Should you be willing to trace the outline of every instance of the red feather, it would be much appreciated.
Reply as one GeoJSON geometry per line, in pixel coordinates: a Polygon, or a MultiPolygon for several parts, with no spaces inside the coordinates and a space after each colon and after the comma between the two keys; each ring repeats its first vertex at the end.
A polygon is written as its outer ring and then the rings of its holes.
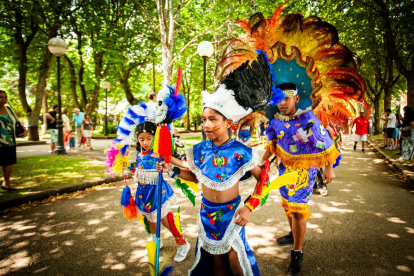
{"type": "Polygon", "coordinates": [[[181,82],[182,76],[182,71],[180,66],[178,69],[178,73],[177,78],[175,91],[174,95],[176,96],[178,95],[181,82]]]}
{"type": "Polygon", "coordinates": [[[171,158],[173,149],[171,134],[167,126],[165,125],[161,126],[159,136],[158,153],[162,159],[165,159],[165,162],[170,163],[171,158]]]}

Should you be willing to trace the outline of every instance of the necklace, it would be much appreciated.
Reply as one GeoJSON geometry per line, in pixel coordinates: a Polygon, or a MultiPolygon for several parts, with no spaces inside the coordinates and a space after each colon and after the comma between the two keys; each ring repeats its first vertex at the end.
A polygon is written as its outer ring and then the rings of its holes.
{"type": "Polygon", "coordinates": [[[229,137],[226,141],[216,148],[213,142],[211,142],[212,146],[212,151],[214,156],[212,162],[214,167],[218,167],[219,168],[223,167],[227,165],[227,158],[220,153],[220,147],[228,143],[231,138],[229,137]]]}
{"type": "Polygon", "coordinates": [[[151,149],[147,150],[149,151],[143,151],[141,152],[143,156],[148,155],[150,153],[151,149]]]}

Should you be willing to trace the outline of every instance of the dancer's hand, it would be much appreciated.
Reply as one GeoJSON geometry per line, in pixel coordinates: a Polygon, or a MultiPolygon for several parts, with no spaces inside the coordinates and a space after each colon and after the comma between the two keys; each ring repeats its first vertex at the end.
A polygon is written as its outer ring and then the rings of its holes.
{"type": "Polygon", "coordinates": [[[166,173],[172,170],[172,166],[164,161],[158,162],[157,160],[156,164],[156,168],[157,172],[160,172],[161,170],[165,173],[166,173]]]}
{"type": "Polygon", "coordinates": [[[251,211],[248,207],[244,206],[241,208],[236,212],[235,211],[234,217],[235,219],[238,215],[239,216],[237,220],[236,219],[235,224],[239,225],[243,227],[246,226],[250,218],[251,212],[251,211]]]}
{"type": "Polygon", "coordinates": [[[322,178],[325,184],[331,183],[331,181],[335,179],[335,174],[333,169],[333,165],[328,165],[327,167],[326,165],[322,178]]]}

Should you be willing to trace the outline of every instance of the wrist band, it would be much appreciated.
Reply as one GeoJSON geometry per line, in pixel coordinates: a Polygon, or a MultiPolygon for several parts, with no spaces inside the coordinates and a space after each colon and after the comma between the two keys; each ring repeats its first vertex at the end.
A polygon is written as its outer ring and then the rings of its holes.
{"type": "Polygon", "coordinates": [[[181,169],[178,167],[174,166],[172,170],[167,173],[168,175],[169,176],[174,179],[177,179],[179,176],[181,169]]]}
{"type": "Polygon", "coordinates": [[[181,169],[179,167],[175,166],[173,168],[174,173],[175,173],[178,177],[181,171],[181,169]]]}

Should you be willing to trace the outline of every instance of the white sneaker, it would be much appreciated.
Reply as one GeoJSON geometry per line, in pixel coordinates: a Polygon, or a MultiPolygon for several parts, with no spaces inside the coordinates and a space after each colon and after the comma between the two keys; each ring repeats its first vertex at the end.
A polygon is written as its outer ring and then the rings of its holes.
{"type": "MultiPolygon", "coordinates": [[[[152,242],[153,240],[156,244],[156,234],[150,234],[151,236],[152,242]]],[[[163,248],[163,245],[161,237],[160,240],[160,249],[163,248]]]]}
{"type": "Polygon", "coordinates": [[[174,258],[174,261],[178,262],[182,262],[186,257],[191,247],[188,241],[186,241],[186,244],[178,246],[177,252],[174,258]]]}

